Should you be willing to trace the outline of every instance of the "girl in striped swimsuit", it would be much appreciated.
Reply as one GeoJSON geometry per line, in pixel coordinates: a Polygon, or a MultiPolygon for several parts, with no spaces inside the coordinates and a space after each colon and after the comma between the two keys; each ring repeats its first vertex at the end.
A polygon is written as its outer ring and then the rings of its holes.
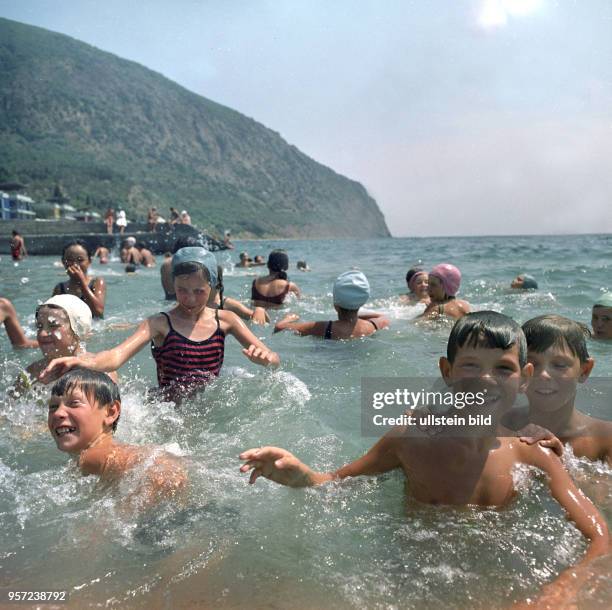
{"type": "Polygon", "coordinates": [[[146,345],[151,344],[152,354],[157,366],[158,383],[162,393],[176,402],[194,390],[205,385],[218,376],[223,362],[225,338],[226,334],[233,334],[243,346],[243,354],[254,363],[266,366],[279,364],[280,360],[277,354],[269,350],[247,327],[237,315],[230,311],[210,309],[207,305],[212,287],[217,285],[217,264],[214,255],[201,247],[187,247],[179,250],[173,257],[172,266],[177,302],[177,306],[169,311],[152,316],[141,323],[135,333],[115,348],[85,357],[70,357],[54,359],[40,375],[41,380],[62,374],[76,366],[101,371],[116,370],[146,345]]]}

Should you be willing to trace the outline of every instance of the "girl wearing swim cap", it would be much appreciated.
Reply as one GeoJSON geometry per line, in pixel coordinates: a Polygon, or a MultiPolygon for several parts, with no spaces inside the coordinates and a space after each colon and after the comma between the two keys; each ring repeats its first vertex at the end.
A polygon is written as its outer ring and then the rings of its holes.
{"type": "MultiPolygon", "coordinates": [[[[73,295],[56,295],[38,307],[35,314],[38,343],[43,357],[29,365],[26,370],[27,375],[19,379],[15,386],[18,391],[27,389],[31,384],[31,379],[37,379],[39,374],[56,358],[74,356],[86,356],[85,345],[84,341],[91,330],[92,322],[91,311],[85,302],[73,295]]],[[[118,378],[115,371],[109,371],[109,375],[116,383],[118,378]]],[[[45,384],[55,380],[59,375],[45,380],[45,384]]]]}
{"type": "Polygon", "coordinates": [[[163,396],[177,403],[193,391],[204,386],[218,376],[223,363],[226,334],[233,334],[243,346],[243,354],[254,363],[262,365],[278,365],[280,360],[277,354],[271,351],[254,335],[237,315],[229,311],[210,308],[208,304],[212,287],[217,285],[217,263],[213,254],[201,247],[186,247],[177,251],[171,260],[177,304],[172,310],[149,317],[141,323],[135,333],[115,348],[85,357],[71,357],[54,359],[42,372],[40,378],[45,381],[52,375],[58,376],[75,367],[80,367],[103,372],[119,368],[145,346],[151,345],[152,355],[156,363],[158,384],[163,396]]]}
{"type": "Polygon", "coordinates": [[[461,280],[461,274],[458,268],[451,264],[444,263],[436,266],[429,272],[428,285],[428,290],[431,301],[421,317],[432,319],[442,316],[446,316],[453,319],[459,319],[471,311],[470,305],[466,301],[455,298],[459,289],[461,280]]]}
{"type": "Polygon", "coordinates": [[[389,321],[383,315],[373,312],[359,315],[359,308],[366,303],[370,296],[370,288],[368,280],[362,272],[355,270],[351,270],[340,275],[334,283],[333,290],[334,307],[338,316],[338,321],[296,322],[300,317],[296,314],[289,314],[276,324],[274,332],[285,330],[292,330],[297,334],[304,336],[310,335],[334,340],[359,338],[371,335],[381,329],[389,326],[389,321]]]}
{"type": "Polygon", "coordinates": [[[428,290],[428,273],[419,267],[409,269],[406,275],[406,282],[408,290],[407,294],[401,295],[401,299],[402,303],[411,305],[419,303],[425,303],[427,306],[430,302],[430,298],[428,290]]]}
{"type": "Polygon", "coordinates": [[[267,308],[281,307],[289,293],[293,293],[299,298],[301,295],[299,288],[295,283],[289,281],[286,272],[289,266],[289,260],[285,250],[274,250],[269,255],[267,264],[269,272],[268,275],[260,277],[254,280],[252,284],[252,293],[251,298],[256,306],[267,308]]]}

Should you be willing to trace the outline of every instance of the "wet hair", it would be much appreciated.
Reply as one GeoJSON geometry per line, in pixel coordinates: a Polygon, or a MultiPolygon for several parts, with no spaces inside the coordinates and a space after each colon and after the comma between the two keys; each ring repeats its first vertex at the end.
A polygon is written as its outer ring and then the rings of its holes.
{"type": "Polygon", "coordinates": [[[514,344],[518,346],[520,367],[524,367],[527,362],[527,344],[524,333],[520,325],[510,317],[494,311],[481,311],[467,314],[461,318],[454,324],[449,337],[447,347],[447,357],[450,363],[453,363],[459,348],[466,346],[475,348],[480,347],[495,349],[510,350],[514,344]]]}
{"type": "Polygon", "coordinates": [[[217,283],[216,288],[219,294],[220,298],[220,308],[223,309],[223,294],[224,290],[223,277],[223,268],[221,265],[217,265],[217,283]]]}
{"type": "Polygon", "coordinates": [[[14,236],[18,236],[20,235],[18,231],[16,230],[12,230],[12,235],[14,236]]]}
{"type": "MultiPolygon", "coordinates": [[[[121,402],[120,393],[117,384],[105,373],[81,368],[77,368],[68,372],[55,382],[51,389],[51,396],[56,396],[61,397],[69,391],[76,388],[81,389],[89,399],[95,401],[99,407],[103,407],[116,401],[121,402]]],[[[119,421],[119,416],[112,424],[113,433],[116,429],[119,421]]]]}
{"type": "Polygon", "coordinates": [[[211,282],[210,273],[206,267],[200,263],[194,262],[189,261],[177,264],[172,270],[172,275],[173,279],[179,276],[184,275],[188,275],[200,272],[209,285],[211,282]]]}
{"type": "Polygon", "coordinates": [[[289,259],[285,250],[278,249],[272,251],[269,255],[267,265],[270,272],[275,274],[277,278],[287,280],[287,276],[286,271],[289,266],[289,259]]]}
{"type": "Polygon", "coordinates": [[[64,244],[62,251],[62,260],[64,259],[66,251],[70,248],[74,246],[79,246],[83,248],[86,252],[89,260],[91,261],[92,253],[87,244],[84,240],[80,239],[74,239],[64,244]]]}
{"type": "Polygon", "coordinates": [[[409,283],[412,277],[417,273],[423,272],[425,270],[424,269],[420,267],[417,267],[409,269],[406,275],[406,283],[409,283]]]}
{"type": "Polygon", "coordinates": [[[524,323],[522,327],[526,337],[528,348],[540,354],[553,346],[562,348],[568,347],[572,354],[578,358],[581,363],[585,363],[589,357],[586,340],[592,336],[591,331],[586,325],[556,314],[547,314],[531,319],[524,323]]]}

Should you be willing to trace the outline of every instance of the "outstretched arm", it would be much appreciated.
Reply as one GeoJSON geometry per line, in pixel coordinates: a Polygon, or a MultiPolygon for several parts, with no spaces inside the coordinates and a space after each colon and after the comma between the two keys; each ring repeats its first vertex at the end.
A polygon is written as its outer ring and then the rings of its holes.
{"type": "Polygon", "coordinates": [[[244,320],[251,320],[256,324],[264,324],[269,323],[270,320],[268,315],[264,308],[258,307],[251,309],[239,301],[228,297],[224,301],[224,308],[235,313],[244,320]]]}
{"type": "Polygon", "coordinates": [[[265,366],[272,365],[277,367],[280,363],[280,359],[277,353],[272,351],[261,341],[260,341],[238,316],[232,312],[224,311],[219,313],[220,317],[227,325],[227,332],[233,334],[243,347],[243,354],[253,362],[265,366]]]}
{"type": "Polygon", "coordinates": [[[325,322],[297,322],[300,315],[289,313],[274,326],[274,333],[286,330],[291,330],[300,335],[306,336],[308,335],[323,336],[325,322]]]}
{"type": "Polygon", "coordinates": [[[94,354],[92,353],[77,357],[65,357],[53,359],[38,377],[44,384],[61,376],[68,371],[76,367],[85,368],[102,372],[110,372],[118,369],[146,345],[150,342],[156,332],[155,316],[146,320],[141,323],[135,333],[119,345],[114,348],[94,354]]]}
{"type": "Polygon", "coordinates": [[[350,476],[369,475],[379,474],[395,469],[401,465],[394,448],[393,439],[389,434],[381,439],[362,457],[334,472],[326,473],[319,473],[312,470],[287,450],[275,447],[266,447],[248,450],[240,454],[239,458],[245,461],[239,471],[244,472],[252,471],[249,481],[252,485],[261,476],[281,484],[293,487],[301,487],[318,485],[329,481],[343,479],[350,476]]]}
{"type": "Polygon", "coordinates": [[[0,298],[0,324],[4,323],[7,334],[13,347],[22,348],[34,348],[38,347],[38,341],[27,339],[18,319],[16,311],[12,303],[8,299],[0,298]]]}

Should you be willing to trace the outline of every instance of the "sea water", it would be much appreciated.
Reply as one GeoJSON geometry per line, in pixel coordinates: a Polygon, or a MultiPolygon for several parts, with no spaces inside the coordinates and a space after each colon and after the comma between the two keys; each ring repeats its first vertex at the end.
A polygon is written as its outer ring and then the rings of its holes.
{"type": "MultiPolygon", "coordinates": [[[[582,556],[587,544],[550,495],[542,476],[517,471],[518,498],[503,510],[421,506],[404,500],[404,480],[399,472],[303,490],[283,488],[261,478],[254,487],[238,472],[240,451],[267,444],[286,447],[317,470],[331,470],[359,456],[375,442],[360,433],[360,383],[362,376],[436,376],[439,356],[444,354],[449,325],[424,328],[412,322],[420,308],[401,305],[397,296],[405,291],[405,273],[410,266],[453,262],[464,273],[460,295],[476,309],[496,309],[521,321],[552,311],[589,323],[592,300],[612,285],[612,236],[498,237],[236,242],[236,251],[216,253],[225,270],[225,295],[248,302],[251,282],[263,269],[234,269],[240,249],[265,257],[272,248],[285,247],[291,260],[290,278],[301,287],[304,297],[271,314],[273,321],[291,310],[306,320],[334,320],[331,292],[334,277],[355,266],[368,275],[373,295],[366,307],[387,313],[392,327],[367,338],[345,343],[298,337],[288,332],[272,335],[272,327],[253,327],[254,333],[282,357],[282,366],[274,372],[249,363],[235,339],[228,336],[222,377],[179,409],[171,403],[145,401],[146,390],[155,385],[155,368],[148,347],[121,369],[122,414],[116,438],[122,442],[159,445],[184,457],[191,481],[188,500],[135,514],[121,508],[131,486],[130,477],[117,489],[102,488],[93,477],[81,477],[71,459],[57,450],[46,428],[46,388],[5,406],[0,417],[0,588],[69,591],[70,607],[189,608],[501,608],[526,597],[582,556]],[[510,281],[521,272],[537,277],[539,291],[520,292],[509,290],[510,281]],[[297,272],[295,262],[306,259],[312,272],[297,272]]],[[[124,328],[171,306],[163,298],[158,267],[127,275],[115,257],[109,265],[92,264],[90,274],[103,276],[107,284],[106,318],[96,322],[86,349],[96,352],[118,344],[136,327],[124,328]]],[[[12,299],[28,335],[33,337],[34,310],[66,276],[56,257],[31,257],[15,265],[6,255],[1,261],[0,295],[12,299]]],[[[604,466],[570,458],[571,471],[610,521],[612,517],[612,472],[604,466]]],[[[0,336],[0,392],[2,396],[22,368],[40,356],[37,350],[13,351],[4,332],[0,336]]],[[[602,608],[611,605],[610,560],[602,559],[581,594],[583,603],[602,608]]],[[[612,377],[612,342],[589,342],[598,376],[612,377]]]]}

